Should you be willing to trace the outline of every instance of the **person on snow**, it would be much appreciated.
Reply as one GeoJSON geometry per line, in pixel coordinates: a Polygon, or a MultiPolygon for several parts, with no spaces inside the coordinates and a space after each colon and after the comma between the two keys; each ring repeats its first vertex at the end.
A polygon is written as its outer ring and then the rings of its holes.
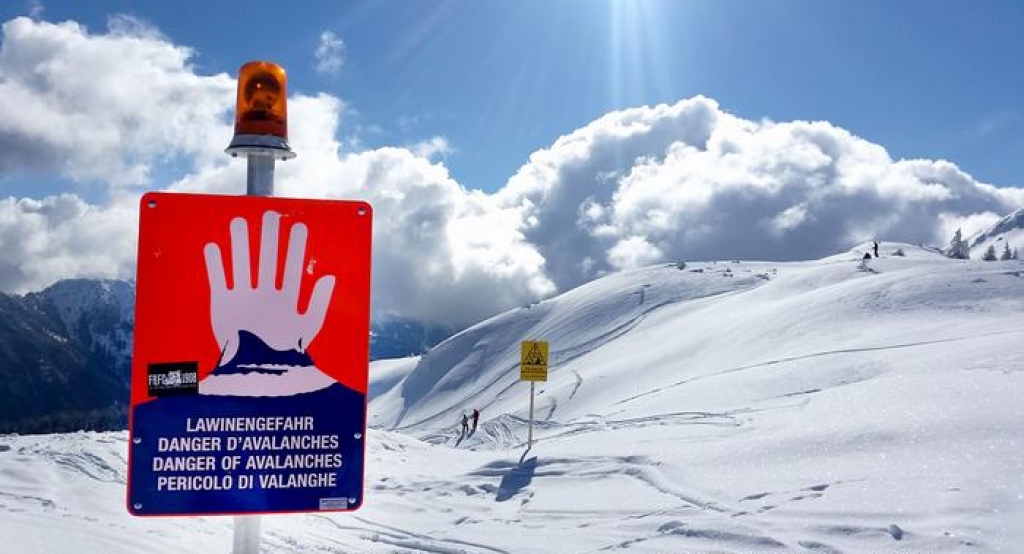
{"type": "Polygon", "coordinates": [[[874,240],[873,243],[874,257],[877,258],[879,257],[879,242],[876,240],[874,240]]]}
{"type": "Polygon", "coordinates": [[[472,415],[472,432],[475,433],[476,429],[477,429],[480,413],[478,409],[474,409],[472,415]]]}
{"type": "Polygon", "coordinates": [[[463,412],[462,415],[461,419],[461,423],[462,435],[463,435],[467,434],[468,430],[468,418],[465,412],[463,412]]]}

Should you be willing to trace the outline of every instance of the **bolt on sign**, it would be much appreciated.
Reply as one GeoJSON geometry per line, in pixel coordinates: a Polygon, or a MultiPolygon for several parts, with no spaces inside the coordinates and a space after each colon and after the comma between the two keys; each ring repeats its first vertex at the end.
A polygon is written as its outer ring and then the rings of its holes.
{"type": "Polygon", "coordinates": [[[537,381],[546,382],[548,373],[548,360],[549,344],[545,341],[523,341],[521,344],[521,380],[526,381],[537,381]]]}
{"type": "Polygon", "coordinates": [[[372,214],[368,204],[360,202],[158,193],[148,193],[141,200],[134,352],[131,391],[128,509],[134,515],[202,515],[354,510],[362,503],[365,444],[372,214]]]}

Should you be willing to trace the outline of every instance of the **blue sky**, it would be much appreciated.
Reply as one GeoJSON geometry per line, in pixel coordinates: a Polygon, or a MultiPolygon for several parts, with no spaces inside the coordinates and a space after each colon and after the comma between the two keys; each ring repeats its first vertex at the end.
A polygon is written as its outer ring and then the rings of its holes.
{"type": "Polygon", "coordinates": [[[133,277],[135,269],[138,199],[144,190],[238,195],[245,188],[244,162],[227,158],[235,72],[244,62],[263,58],[283,64],[290,76],[290,138],[300,157],[277,167],[276,191],[283,196],[362,199],[374,205],[374,317],[396,315],[460,327],[619,270],[681,260],[747,259],[770,260],[813,259],[846,251],[870,239],[945,246],[958,229],[971,238],[1024,205],[1024,146],[1024,3],[923,1],[577,1],[151,2],[33,2],[1,6],[0,96],[9,101],[0,113],[0,292],[28,292],[69,277],[133,277]]]}
{"type": "MultiPolygon", "coordinates": [[[[328,92],[345,100],[350,110],[339,132],[346,139],[357,135],[364,147],[411,143],[441,134],[453,148],[445,164],[463,186],[492,191],[502,186],[536,149],[614,109],[680,100],[700,93],[718,100],[724,110],[746,118],[826,120],[887,148],[894,158],[949,158],[980,181],[1006,186],[1024,186],[1024,124],[1024,4],[1017,2],[885,1],[676,2],[675,1],[345,2],[42,2],[42,18],[51,21],[76,20],[95,32],[104,31],[109,15],[123,12],[148,21],[175,43],[194,48],[198,74],[233,73],[249,59],[273,59],[288,69],[292,92],[328,92]],[[330,31],[344,42],[344,65],[335,75],[316,73],[314,54],[323,31],[330,31]]],[[[13,2],[0,9],[4,20],[29,12],[35,4],[13,2]]]]}

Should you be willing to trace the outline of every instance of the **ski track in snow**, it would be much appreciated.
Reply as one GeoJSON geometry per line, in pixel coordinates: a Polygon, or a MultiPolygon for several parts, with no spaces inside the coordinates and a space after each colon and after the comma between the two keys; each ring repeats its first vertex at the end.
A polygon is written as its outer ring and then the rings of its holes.
{"type": "Polygon", "coordinates": [[[583,384],[583,377],[579,374],[577,370],[573,370],[573,374],[576,379],[576,382],[569,396],[569,401],[576,395],[580,388],[583,384]]]}
{"type": "MultiPolygon", "coordinates": [[[[394,547],[398,547],[411,551],[444,554],[474,554],[478,553],[507,554],[508,551],[473,542],[451,539],[446,540],[393,527],[374,522],[365,518],[356,516],[352,518],[363,525],[358,526],[354,525],[342,525],[333,519],[322,516],[313,516],[333,528],[350,532],[356,533],[366,540],[394,547]]],[[[304,552],[300,549],[296,552],[304,552]]]]}
{"type": "Polygon", "coordinates": [[[620,400],[616,404],[625,404],[647,396],[664,392],[671,389],[698,381],[717,378],[740,372],[776,365],[822,357],[853,353],[874,352],[926,346],[944,343],[964,341],[990,336],[1009,334],[1024,334],[1024,328],[1016,328],[985,333],[974,336],[938,339],[899,344],[841,349],[817,352],[804,355],[775,359],[739,367],[728,369],[675,382],[664,387],[651,390],[620,400]]]}

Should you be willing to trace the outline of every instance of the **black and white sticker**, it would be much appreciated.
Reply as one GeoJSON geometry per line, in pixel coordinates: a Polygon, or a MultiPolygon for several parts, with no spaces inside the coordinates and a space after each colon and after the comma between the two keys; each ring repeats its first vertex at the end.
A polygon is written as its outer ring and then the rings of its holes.
{"type": "Polygon", "coordinates": [[[196,394],[198,393],[198,362],[171,362],[169,363],[154,363],[148,365],[148,391],[150,396],[157,397],[196,394]]]}

